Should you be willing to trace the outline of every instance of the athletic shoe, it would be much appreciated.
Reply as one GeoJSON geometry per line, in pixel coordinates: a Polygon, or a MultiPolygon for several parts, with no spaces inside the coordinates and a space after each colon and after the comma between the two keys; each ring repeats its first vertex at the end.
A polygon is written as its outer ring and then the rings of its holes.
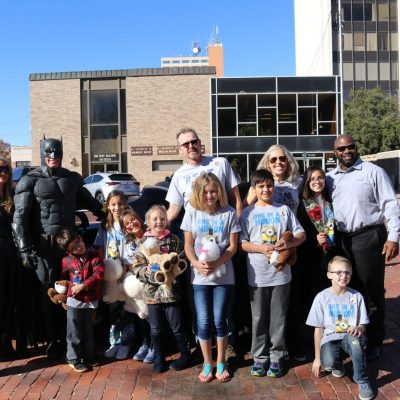
{"type": "Polygon", "coordinates": [[[250,372],[252,376],[263,377],[266,375],[267,371],[266,372],[267,364],[268,362],[263,363],[263,362],[256,361],[253,365],[250,371],[250,372]]]}
{"type": "Polygon", "coordinates": [[[340,378],[344,376],[345,374],[345,368],[343,364],[342,362],[338,369],[332,369],[332,376],[337,377],[335,378],[340,378]]]}
{"type": "Polygon", "coordinates": [[[148,352],[145,358],[144,357],[143,363],[148,364],[153,364],[155,361],[155,353],[154,348],[149,348],[148,352]]]}
{"type": "Polygon", "coordinates": [[[127,358],[130,352],[131,347],[126,345],[120,345],[116,354],[115,357],[118,360],[122,360],[127,358]]]}
{"type": "Polygon", "coordinates": [[[368,400],[373,399],[374,395],[369,383],[367,382],[357,385],[359,386],[359,398],[362,400],[368,400]]]}
{"type": "Polygon", "coordinates": [[[119,345],[112,345],[105,351],[104,356],[107,358],[115,358],[116,355],[118,351],[119,347],[119,345]]]}
{"type": "Polygon", "coordinates": [[[69,363],[69,366],[75,371],[81,373],[89,371],[90,369],[85,363],[81,362],[76,362],[74,363],[69,363]]]}
{"type": "Polygon", "coordinates": [[[149,351],[149,346],[145,345],[142,345],[138,350],[133,357],[133,360],[140,361],[144,361],[149,351]]]}
{"type": "Polygon", "coordinates": [[[267,376],[275,378],[282,376],[282,370],[279,363],[277,362],[272,362],[271,361],[270,366],[267,372],[267,376]]]}

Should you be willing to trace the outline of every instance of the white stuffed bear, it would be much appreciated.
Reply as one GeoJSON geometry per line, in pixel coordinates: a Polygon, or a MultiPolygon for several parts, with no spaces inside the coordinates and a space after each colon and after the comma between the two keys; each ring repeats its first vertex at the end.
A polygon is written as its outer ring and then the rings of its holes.
{"type": "Polygon", "coordinates": [[[123,272],[123,268],[120,259],[105,259],[104,262],[105,272],[104,270],[103,287],[103,301],[109,303],[113,303],[119,301],[125,301],[127,296],[122,292],[118,281],[122,276],[123,272]]]}
{"type": "Polygon", "coordinates": [[[135,313],[142,319],[146,319],[148,316],[148,310],[146,305],[143,299],[143,290],[144,284],[138,280],[136,276],[131,272],[127,272],[122,283],[119,285],[126,296],[126,300],[123,308],[127,311],[135,313]]]}
{"type": "MultiPolygon", "coordinates": [[[[218,245],[218,241],[216,235],[210,234],[203,237],[201,241],[202,247],[200,251],[200,254],[198,258],[200,262],[215,261],[220,255],[220,249],[218,245]]],[[[222,264],[212,273],[206,276],[205,278],[212,281],[220,277],[226,273],[226,269],[225,264],[222,264]]]]}

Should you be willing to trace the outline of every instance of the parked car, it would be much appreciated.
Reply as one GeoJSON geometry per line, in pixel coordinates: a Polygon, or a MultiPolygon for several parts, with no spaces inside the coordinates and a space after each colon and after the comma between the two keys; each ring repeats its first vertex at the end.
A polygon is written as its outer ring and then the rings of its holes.
{"type": "Polygon", "coordinates": [[[114,190],[118,190],[123,192],[127,196],[129,201],[139,196],[140,196],[140,183],[131,174],[125,173],[95,173],[97,174],[90,175],[84,179],[84,186],[99,202],[104,203],[109,193],[114,190]]]}
{"type": "Polygon", "coordinates": [[[14,189],[17,183],[22,177],[23,176],[32,170],[33,170],[39,167],[36,166],[19,166],[21,167],[17,167],[13,168],[12,173],[12,183],[14,189]]]}

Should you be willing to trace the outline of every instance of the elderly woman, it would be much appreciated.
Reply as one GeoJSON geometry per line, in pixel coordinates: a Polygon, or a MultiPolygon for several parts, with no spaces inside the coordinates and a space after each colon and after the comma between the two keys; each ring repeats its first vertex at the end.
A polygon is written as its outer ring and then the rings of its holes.
{"type": "Polygon", "coordinates": [[[0,360],[7,360],[13,357],[14,351],[11,343],[11,339],[14,332],[15,290],[16,262],[17,256],[12,237],[11,228],[13,209],[13,203],[11,173],[12,171],[9,161],[5,158],[0,156],[0,360]]]}
{"type": "MultiPolygon", "coordinates": [[[[297,215],[297,210],[299,203],[299,193],[301,189],[302,180],[299,176],[299,170],[298,165],[292,154],[290,152],[285,146],[279,145],[272,145],[266,152],[265,154],[258,164],[257,169],[266,169],[270,171],[274,177],[275,191],[273,196],[274,202],[286,205],[297,215]]],[[[244,203],[253,204],[256,199],[254,189],[250,188],[249,192],[244,203]]]]}

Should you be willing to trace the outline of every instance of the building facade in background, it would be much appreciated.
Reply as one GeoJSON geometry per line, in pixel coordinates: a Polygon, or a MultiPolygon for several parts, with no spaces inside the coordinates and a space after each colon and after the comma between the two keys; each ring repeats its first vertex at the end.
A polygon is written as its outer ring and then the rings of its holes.
{"type": "MultiPolygon", "coordinates": [[[[343,93],[345,102],[349,97],[351,89],[372,89],[379,85],[386,94],[399,96],[399,0],[341,0],[342,44],[343,84],[343,93]]],[[[296,70],[296,76],[315,76],[340,75],[339,40],[339,25],[338,0],[295,0],[296,70]]]]}
{"type": "Polygon", "coordinates": [[[328,169],[336,164],[331,152],[338,130],[339,77],[303,77],[217,78],[215,67],[177,67],[170,68],[30,74],[32,148],[33,164],[39,165],[39,143],[43,136],[63,139],[64,149],[63,165],[86,176],[98,172],[120,171],[132,173],[142,184],[153,184],[172,174],[183,163],[174,136],[184,126],[192,127],[199,133],[206,154],[221,155],[227,157],[243,180],[247,180],[268,147],[276,143],[284,144],[294,153],[302,169],[314,163],[328,169]]]}

